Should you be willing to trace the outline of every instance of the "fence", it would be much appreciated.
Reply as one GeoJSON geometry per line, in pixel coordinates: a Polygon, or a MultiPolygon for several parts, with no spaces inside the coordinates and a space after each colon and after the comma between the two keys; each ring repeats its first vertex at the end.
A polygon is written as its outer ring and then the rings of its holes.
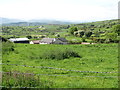
{"type": "Polygon", "coordinates": [[[74,77],[100,77],[105,78],[103,77],[110,78],[118,78],[118,76],[78,76],[66,75],[58,75],[46,74],[39,74],[27,73],[23,73],[11,72],[0,72],[1,73],[5,74],[3,73],[10,74],[16,74],[17,76],[17,74],[30,75],[39,75],[40,77],[40,75],[53,76],[61,76],[74,77]]]}
{"type": "Polygon", "coordinates": [[[21,66],[25,67],[38,68],[50,69],[54,69],[67,71],[79,72],[90,73],[119,73],[114,71],[115,72],[105,72],[93,71],[83,71],[75,70],[71,70],[60,68],[51,67],[41,66],[31,66],[25,65],[13,64],[7,64],[3,63],[0,65],[10,65],[21,66]]]}
{"type": "MultiPolygon", "coordinates": [[[[48,74],[42,74],[38,73],[36,74],[32,73],[28,73],[14,72],[0,72],[0,74],[3,74],[3,80],[7,80],[6,81],[5,83],[6,84],[1,87],[5,87],[9,86],[10,81],[12,80],[10,78],[14,79],[15,86],[16,85],[18,85],[19,87],[19,83],[25,83],[23,86],[20,86],[20,89],[21,87],[24,88],[37,88],[33,86],[39,86],[41,85],[39,81],[39,76],[55,76],[59,77],[57,76],[66,77],[73,77],[78,78],[76,77],[85,78],[83,77],[88,78],[86,77],[91,78],[96,78],[94,77],[99,78],[118,78],[118,76],[84,76],[86,75],[82,76],[67,75],[62,75],[48,74]],[[28,82],[33,82],[32,85],[28,82]],[[7,83],[7,86],[4,86],[6,85],[7,83]],[[20,79],[22,80],[18,80],[19,79],[20,79]],[[17,79],[18,81],[16,82],[17,79]],[[26,82],[25,81],[26,79],[26,82]],[[27,86],[24,86],[25,85],[27,86]]],[[[92,71],[85,71],[73,70],[69,69],[57,68],[53,67],[39,66],[30,66],[26,65],[12,64],[1,63],[0,65],[3,65],[16,66],[26,67],[38,69],[37,68],[49,69],[53,69],[67,71],[82,73],[94,73],[98,74],[101,73],[106,74],[117,73],[119,72],[114,71],[110,72],[106,72],[92,71]]],[[[10,87],[11,86],[13,85],[10,85],[10,87]]],[[[12,88],[14,88],[13,86],[12,88]]]]}

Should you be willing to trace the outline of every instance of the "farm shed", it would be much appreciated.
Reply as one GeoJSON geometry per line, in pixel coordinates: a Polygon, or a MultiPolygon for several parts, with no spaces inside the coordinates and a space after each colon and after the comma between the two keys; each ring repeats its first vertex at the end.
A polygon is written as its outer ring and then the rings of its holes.
{"type": "Polygon", "coordinates": [[[29,43],[29,39],[27,38],[10,38],[9,41],[16,43],[29,43]]]}
{"type": "Polygon", "coordinates": [[[55,38],[43,38],[40,42],[40,44],[53,44],[53,43],[55,40],[55,38]]]}
{"type": "Polygon", "coordinates": [[[54,44],[68,44],[68,41],[64,38],[56,38],[54,44]]]}
{"type": "Polygon", "coordinates": [[[40,42],[40,44],[67,44],[69,42],[64,38],[43,38],[40,42]]]}
{"type": "Polygon", "coordinates": [[[80,44],[89,44],[91,43],[83,42],[80,44]]]}

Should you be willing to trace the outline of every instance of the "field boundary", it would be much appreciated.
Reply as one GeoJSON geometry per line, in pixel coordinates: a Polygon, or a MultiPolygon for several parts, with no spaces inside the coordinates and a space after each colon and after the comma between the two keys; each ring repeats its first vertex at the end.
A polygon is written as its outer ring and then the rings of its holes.
{"type": "Polygon", "coordinates": [[[3,73],[10,74],[17,74],[30,75],[35,75],[42,76],[40,75],[53,76],[62,76],[75,77],[96,77],[109,78],[118,78],[118,76],[78,76],[66,75],[58,75],[46,74],[39,74],[27,73],[23,73],[11,72],[0,72],[1,73],[5,74],[3,73]]]}
{"type": "Polygon", "coordinates": [[[0,86],[0,88],[14,88],[18,89],[16,88],[20,89],[18,88],[24,88],[22,89],[27,88],[40,88],[38,87],[12,87],[0,86]]]}
{"type": "Polygon", "coordinates": [[[23,65],[15,64],[11,64],[1,63],[0,65],[6,65],[19,66],[28,67],[35,68],[39,68],[50,69],[54,69],[68,71],[78,72],[91,73],[117,73],[119,72],[114,72],[116,71],[112,72],[105,72],[93,71],[83,71],[75,70],[71,70],[60,68],[49,67],[43,66],[33,66],[23,65]]]}

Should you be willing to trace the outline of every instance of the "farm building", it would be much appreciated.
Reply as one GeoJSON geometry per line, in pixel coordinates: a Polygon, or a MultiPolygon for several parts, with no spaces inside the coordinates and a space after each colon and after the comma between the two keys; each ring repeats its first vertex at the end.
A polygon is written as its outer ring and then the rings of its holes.
{"type": "Polygon", "coordinates": [[[43,38],[40,42],[40,44],[67,44],[69,42],[64,38],[43,38]]]}
{"type": "Polygon", "coordinates": [[[27,38],[10,38],[9,41],[16,43],[29,43],[29,39],[27,38]]]}
{"type": "Polygon", "coordinates": [[[40,44],[53,44],[53,43],[55,40],[55,38],[43,38],[40,42],[40,44]]]}
{"type": "Polygon", "coordinates": [[[89,44],[91,43],[83,42],[80,44],[89,44]]]}
{"type": "Polygon", "coordinates": [[[64,38],[56,38],[54,43],[57,44],[68,44],[68,41],[64,38]]]}
{"type": "Polygon", "coordinates": [[[35,41],[30,41],[30,44],[40,44],[40,40],[33,40],[35,41]]]}

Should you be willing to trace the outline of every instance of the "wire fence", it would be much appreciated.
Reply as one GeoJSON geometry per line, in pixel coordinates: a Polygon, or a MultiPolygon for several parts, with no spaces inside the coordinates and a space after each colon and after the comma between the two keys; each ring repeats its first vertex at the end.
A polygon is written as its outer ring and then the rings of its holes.
{"type": "MultiPolygon", "coordinates": [[[[80,78],[97,78],[104,79],[109,78],[107,79],[112,78],[113,78],[117,80],[119,76],[107,76],[104,74],[117,73],[119,72],[104,72],[90,71],[86,71],[72,70],[60,68],[51,67],[41,66],[30,66],[26,65],[12,64],[0,63],[0,65],[4,65],[17,66],[28,67],[38,69],[36,68],[50,69],[54,69],[66,71],[70,71],[84,73],[104,73],[103,77],[102,75],[100,76],[87,76],[87,74],[85,75],[70,75],[64,74],[64,76],[61,72],[61,74],[49,74],[35,73],[37,74],[33,73],[24,73],[17,71],[12,71],[14,72],[10,71],[6,72],[1,71],[0,74],[1,75],[3,76],[3,80],[4,84],[1,85],[3,86],[0,86],[2,88],[39,88],[39,85],[41,88],[40,84],[41,86],[41,82],[40,79],[45,76],[49,77],[48,76],[56,77],[60,78],[58,77],[63,77],[67,78],[65,77],[77,78],[75,79],[80,78]],[[11,84],[13,85],[10,85],[11,84]]],[[[45,83],[44,82],[42,87],[46,87],[45,86],[43,86],[47,84],[45,83]]],[[[48,83],[50,83],[49,81],[48,83]]]]}
{"type": "Polygon", "coordinates": [[[27,75],[35,75],[42,76],[40,75],[53,76],[61,76],[74,77],[100,77],[105,78],[103,77],[108,78],[118,78],[118,76],[78,76],[66,75],[58,75],[46,74],[40,74],[28,73],[23,73],[11,72],[0,72],[1,73],[5,74],[3,73],[11,75],[11,74],[15,74],[18,75],[16,74],[27,75]]]}
{"type": "Polygon", "coordinates": [[[41,66],[33,66],[23,65],[15,64],[11,64],[1,63],[0,65],[8,65],[19,66],[28,67],[35,68],[39,68],[50,69],[54,69],[68,71],[79,72],[83,73],[81,72],[88,73],[119,73],[115,71],[109,72],[105,72],[93,71],[85,71],[73,70],[60,68],[51,67],[41,66]]]}
{"type": "Polygon", "coordinates": [[[21,88],[25,89],[26,88],[31,88],[29,89],[33,88],[37,88],[36,89],[40,87],[12,87],[4,86],[0,86],[0,88],[13,88],[18,89],[16,88],[21,88]]]}
{"type": "MultiPolygon", "coordinates": [[[[95,78],[106,79],[113,78],[111,79],[116,79],[117,81],[118,77],[119,76],[79,76],[65,75],[57,75],[45,74],[41,74],[27,73],[12,72],[0,72],[1,73],[3,74],[3,80],[4,84],[1,86],[0,87],[5,88],[37,88],[46,87],[46,85],[45,87],[46,83],[40,81],[42,77],[40,76],[55,76],[56,77],[57,76],[59,78],[58,76],[62,76],[62,78],[65,77],[71,77],[73,80],[73,78],[77,79],[80,78],[78,79],[83,78],[81,79],[86,78],[84,79],[89,78],[95,78]],[[44,84],[41,84],[42,83],[44,84]]],[[[46,82],[51,83],[49,81],[46,82]]]]}

